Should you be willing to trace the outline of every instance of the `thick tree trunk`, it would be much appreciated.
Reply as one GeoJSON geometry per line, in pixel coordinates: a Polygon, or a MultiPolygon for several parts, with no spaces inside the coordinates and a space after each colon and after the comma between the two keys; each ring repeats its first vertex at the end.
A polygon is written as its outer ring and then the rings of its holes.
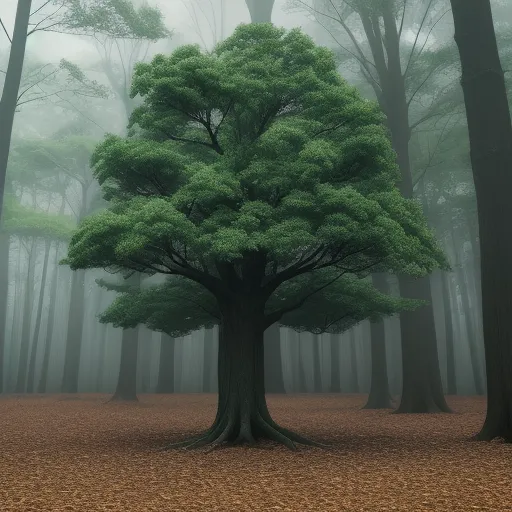
{"type": "Polygon", "coordinates": [[[57,295],[58,275],[59,263],[58,265],[59,255],[59,243],[57,243],[55,252],[56,262],[52,278],[51,285],[49,303],[48,320],[46,336],[41,373],[38,385],[37,393],[46,393],[48,371],[53,335],[55,315],[55,307],[57,295]]]}
{"type": "Polygon", "coordinates": [[[34,392],[35,368],[42,315],[42,309],[44,298],[44,294],[46,287],[46,282],[49,256],[51,245],[50,240],[45,240],[45,248],[44,257],[39,294],[35,325],[30,352],[30,356],[28,373],[27,390],[28,394],[34,392]]]}
{"type": "Polygon", "coordinates": [[[512,160],[512,127],[503,70],[500,62],[494,30],[490,0],[451,0],[455,29],[455,40],[459,50],[462,67],[462,85],[466,108],[471,150],[471,157],[478,208],[481,258],[481,273],[483,328],[486,363],[487,393],[487,416],[477,439],[487,441],[499,436],[512,443],[512,323],[510,318],[512,310],[512,267],[512,239],[509,232],[509,224],[503,220],[512,218],[512,203],[510,199],[512,160]]]}
{"type": "Polygon", "coordinates": [[[441,277],[442,287],[443,302],[445,322],[446,349],[447,359],[447,395],[456,395],[457,393],[455,366],[454,338],[453,323],[453,319],[449,289],[448,279],[449,279],[447,272],[443,272],[441,277]]]}
{"type": "Polygon", "coordinates": [[[341,393],[340,374],[340,364],[339,362],[340,348],[339,344],[340,342],[338,334],[330,334],[331,355],[330,360],[330,365],[331,373],[329,393],[341,393]]]}
{"type": "Polygon", "coordinates": [[[137,359],[138,345],[138,329],[123,329],[122,338],[120,364],[117,384],[115,392],[110,401],[137,401],[136,386],[137,359]]]}
{"type": "Polygon", "coordinates": [[[85,270],[77,270],[72,272],[72,279],[70,303],[66,342],[64,369],[61,387],[61,392],[66,393],[76,393],[78,388],[78,380],[82,341],[82,334],[84,318],[85,284],[85,270]]]}
{"type": "Polygon", "coordinates": [[[0,393],[2,393],[4,388],[4,356],[6,345],[5,341],[7,318],[8,295],[9,273],[10,237],[9,235],[0,231],[0,393]]]}
{"type": "Polygon", "coordinates": [[[0,221],[2,218],[4,193],[8,159],[10,147],[15,113],[18,97],[24,61],[28,27],[32,1],[30,0],[19,0],[17,3],[17,9],[13,33],[8,65],[6,72],[2,96],[0,100],[0,221]]]}
{"type": "Polygon", "coordinates": [[[264,385],[264,362],[263,323],[263,307],[253,299],[243,298],[234,302],[221,304],[222,318],[219,328],[219,358],[218,379],[219,395],[217,413],[213,424],[208,431],[196,438],[171,445],[163,449],[182,447],[193,448],[207,445],[211,448],[224,444],[254,443],[259,439],[269,439],[283,444],[292,449],[296,449],[295,442],[312,445],[321,446],[277,425],[272,419],[266,405],[264,385]]]}
{"type": "Polygon", "coordinates": [[[32,319],[33,299],[34,272],[35,266],[36,246],[35,241],[31,241],[31,245],[29,250],[28,267],[25,290],[23,310],[21,341],[15,392],[20,393],[24,393],[27,377],[28,359],[32,319]]]}
{"type": "Polygon", "coordinates": [[[272,12],[275,0],[245,0],[250,13],[252,23],[271,23],[271,18],[272,12]]]}
{"type": "MultiPolygon", "coordinates": [[[[386,354],[385,333],[384,321],[382,319],[378,321],[370,323],[371,337],[371,383],[369,396],[366,405],[362,408],[369,409],[373,409],[392,408],[391,398],[389,388],[386,354]]],[[[389,293],[389,289],[386,275],[381,273],[376,273],[372,275],[372,281],[375,288],[383,293],[389,293]]]]}
{"type": "MultiPolygon", "coordinates": [[[[156,390],[156,393],[174,393],[174,357],[175,339],[171,337],[166,333],[162,333],[161,340],[161,344],[159,364],[159,371],[156,390]]],[[[206,332],[205,334],[205,345],[206,343],[206,332]]],[[[210,330],[206,330],[207,333],[210,330]]]]}
{"type": "Polygon", "coordinates": [[[266,393],[285,393],[282,363],[281,352],[280,329],[279,325],[277,323],[270,326],[264,333],[264,348],[265,388],[266,393]]]}

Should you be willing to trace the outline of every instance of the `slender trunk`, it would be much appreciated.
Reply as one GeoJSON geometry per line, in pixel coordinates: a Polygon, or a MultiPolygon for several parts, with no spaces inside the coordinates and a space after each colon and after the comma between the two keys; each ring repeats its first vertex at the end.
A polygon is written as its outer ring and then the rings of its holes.
{"type": "Polygon", "coordinates": [[[447,272],[443,272],[441,277],[442,287],[443,302],[445,322],[446,349],[447,359],[447,395],[456,395],[457,393],[455,367],[454,337],[452,309],[448,283],[449,276],[447,272]]]}
{"type": "Polygon", "coordinates": [[[330,360],[330,365],[331,373],[329,393],[341,393],[340,374],[340,365],[339,361],[340,349],[340,340],[338,334],[330,334],[331,355],[330,360]]]}
{"type": "Polygon", "coordinates": [[[285,393],[281,353],[280,328],[277,323],[270,326],[264,333],[264,348],[265,358],[264,362],[265,370],[265,389],[267,393],[285,393]]]}
{"type": "Polygon", "coordinates": [[[272,12],[275,0],[245,0],[250,13],[251,19],[251,23],[271,23],[271,18],[272,12]]]}
{"type": "Polygon", "coordinates": [[[108,325],[106,324],[100,323],[99,329],[100,333],[100,344],[98,362],[98,372],[96,378],[96,386],[97,392],[101,392],[102,388],[105,362],[105,353],[108,325]]]}
{"type": "Polygon", "coordinates": [[[299,334],[297,337],[298,365],[298,393],[308,393],[304,364],[303,357],[303,352],[301,336],[299,334]]]}
{"type": "Polygon", "coordinates": [[[21,243],[18,238],[18,244],[16,260],[16,266],[14,274],[15,289],[14,304],[12,315],[12,327],[10,339],[10,358],[8,362],[9,374],[9,382],[8,386],[11,390],[15,388],[15,381],[17,376],[14,370],[15,366],[14,359],[14,348],[19,346],[21,326],[22,326],[23,309],[22,305],[23,293],[23,289],[21,267],[21,243]]]}
{"type": "Polygon", "coordinates": [[[0,393],[2,393],[4,389],[4,357],[6,346],[5,340],[7,323],[8,291],[9,279],[9,266],[10,244],[10,236],[6,233],[0,231],[0,393]]]}
{"type": "Polygon", "coordinates": [[[15,391],[17,393],[24,393],[27,377],[28,358],[32,319],[33,299],[34,272],[35,266],[36,244],[32,239],[29,251],[27,275],[25,290],[23,310],[20,352],[18,364],[18,370],[15,391]]]}
{"type": "Polygon", "coordinates": [[[317,444],[281,427],[272,420],[266,404],[264,386],[263,301],[245,296],[238,300],[227,303],[220,303],[222,318],[219,328],[219,347],[218,380],[219,394],[217,412],[214,422],[210,429],[196,438],[171,445],[167,448],[184,447],[197,447],[208,445],[212,448],[224,443],[231,444],[247,443],[253,444],[259,439],[269,439],[283,444],[292,449],[296,448],[294,442],[317,445],[317,444]]]}
{"type": "Polygon", "coordinates": [[[356,342],[356,338],[355,327],[352,327],[349,332],[350,358],[351,363],[350,378],[350,387],[351,393],[359,393],[359,389],[358,368],[357,363],[356,342]]]}
{"type": "MultiPolygon", "coordinates": [[[[175,339],[164,333],[162,333],[161,340],[161,344],[159,364],[159,370],[156,393],[174,393],[174,359],[175,339]]],[[[207,329],[205,332],[205,345],[206,343],[206,333],[212,329],[207,329]]]]}
{"type": "Polygon", "coordinates": [[[24,61],[28,27],[32,1],[30,0],[19,0],[17,3],[17,9],[13,33],[8,65],[6,72],[2,96],[0,100],[0,220],[2,219],[3,205],[7,167],[15,113],[18,97],[24,61]]]}
{"type": "Polygon", "coordinates": [[[462,87],[464,95],[470,140],[471,156],[478,210],[481,257],[481,273],[483,328],[486,363],[487,393],[487,416],[477,439],[488,441],[499,436],[512,443],[512,325],[510,321],[512,293],[512,271],[510,265],[512,258],[512,241],[506,219],[512,218],[512,204],[510,198],[512,159],[512,127],[503,70],[500,62],[494,30],[490,0],[451,0],[455,29],[455,40],[459,50],[462,67],[462,87]]]}
{"type": "Polygon", "coordinates": [[[312,340],[313,344],[313,359],[314,381],[314,387],[313,391],[316,393],[321,393],[322,391],[321,371],[320,352],[320,347],[321,335],[314,335],[312,340]]]}
{"type": "Polygon", "coordinates": [[[64,369],[61,387],[61,392],[66,393],[76,393],[78,388],[78,380],[82,341],[82,335],[84,318],[85,286],[85,270],[77,270],[72,272],[72,279],[70,303],[66,342],[64,369]]]}
{"type": "MultiPolygon", "coordinates": [[[[371,349],[371,383],[369,396],[364,409],[373,409],[392,408],[391,398],[389,388],[386,354],[385,333],[385,328],[383,318],[378,321],[370,323],[371,349]]],[[[372,281],[375,288],[383,293],[389,294],[389,288],[386,275],[381,273],[376,273],[372,275],[372,281]]]]}
{"type": "MultiPolygon", "coordinates": [[[[202,387],[203,393],[212,392],[211,387],[211,379],[213,360],[213,328],[209,328],[204,330],[204,345],[203,368],[203,383],[202,387]]],[[[173,357],[173,366],[174,364],[174,355],[173,357]]],[[[174,351],[174,345],[173,348],[174,351]]]]}
{"type": "Polygon", "coordinates": [[[55,254],[56,262],[52,278],[51,285],[49,302],[48,321],[46,336],[41,373],[38,385],[37,393],[46,393],[47,384],[49,361],[51,350],[53,335],[55,315],[55,307],[57,296],[58,275],[59,263],[58,265],[59,255],[59,243],[56,244],[55,254]]]}
{"type": "Polygon", "coordinates": [[[138,349],[138,329],[123,329],[121,351],[120,364],[116,389],[114,394],[110,401],[137,401],[136,388],[137,355],[138,349]]]}
{"type": "Polygon", "coordinates": [[[39,294],[35,325],[30,353],[30,357],[28,375],[27,392],[31,394],[34,390],[35,372],[35,368],[41,323],[42,315],[42,308],[44,300],[44,295],[46,288],[46,282],[48,265],[51,243],[49,240],[45,240],[45,248],[44,257],[39,294]]]}

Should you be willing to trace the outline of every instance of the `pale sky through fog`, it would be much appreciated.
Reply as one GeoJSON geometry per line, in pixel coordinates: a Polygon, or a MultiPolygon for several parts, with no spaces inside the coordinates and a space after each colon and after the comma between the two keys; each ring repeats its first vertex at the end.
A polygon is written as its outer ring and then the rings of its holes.
{"type": "MultiPolygon", "coordinates": [[[[43,61],[58,62],[62,57],[79,64],[96,60],[98,56],[94,46],[83,37],[54,33],[37,32],[29,37],[27,45],[27,53],[43,61]]],[[[147,3],[152,6],[159,6],[164,15],[166,26],[175,31],[180,43],[202,43],[194,30],[192,20],[185,5],[188,0],[148,0],[147,3]]],[[[226,35],[230,35],[238,24],[244,22],[249,22],[250,17],[244,0],[224,0],[226,20],[225,25],[226,35]]],[[[273,21],[276,25],[288,28],[299,26],[305,28],[310,22],[306,17],[298,13],[282,12],[287,0],[276,0],[273,15],[273,21]]],[[[0,0],[0,16],[10,35],[12,32],[17,0],[0,0]]],[[[201,22],[203,35],[207,43],[212,43],[211,32],[205,18],[201,22]]],[[[196,4],[201,3],[207,13],[211,5],[216,6],[220,5],[220,0],[196,0],[196,4]]],[[[8,50],[8,40],[0,28],[0,49],[2,53],[8,50]]],[[[33,0],[33,11],[42,4],[44,0],[33,0]]],[[[142,2],[135,1],[136,6],[142,2]]]]}

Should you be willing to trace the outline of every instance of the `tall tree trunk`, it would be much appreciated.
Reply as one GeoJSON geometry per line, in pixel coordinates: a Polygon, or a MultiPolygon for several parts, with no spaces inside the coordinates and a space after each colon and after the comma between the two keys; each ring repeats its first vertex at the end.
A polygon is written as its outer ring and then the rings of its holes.
{"type": "Polygon", "coordinates": [[[4,388],[4,357],[6,345],[5,341],[7,322],[8,291],[9,279],[9,266],[10,244],[10,237],[8,234],[1,231],[1,217],[0,219],[0,393],[2,393],[4,388]]]}
{"type": "Polygon", "coordinates": [[[15,113],[21,80],[24,61],[28,27],[32,1],[30,0],[18,0],[16,15],[7,70],[6,72],[2,96],[0,100],[0,221],[2,217],[4,193],[8,159],[10,147],[15,113]]]}
{"type": "Polygon", "coordinates": [[[448,281],[449,277],[447,272],[443,272],[441,277],[443,302],[445,322],[446,350],[447,358],[447,395],[456,395],[457,393],[455,366],[454,338],[452,309],[448,281]]]}
{"type": "Polygon", "coordinates": [[[302,342],[300,334],[299,334],[296,341],[297,345],[298,357],[298,393],[308,393],[307,384],[304,363],[302,342]]]}
{"type": "MultiPolygon", "coordinates": [[[[203,393],[207,393],[212,392],[211,387],[211,380],[213,360],[213,328],[209,328],[204,330],[204,344],[203,367],[203,382],[202,389],[203,393]]],[[[174,357],[173,359],[173,366],[174,364],[174,357]]]]}
{"type": "Polygon", "coordinates": [[[510,318],[512,311],[511,301],[512,293],[512,240],[506,220],[512,218],[512,204],[510,198],[512,159],[512,127],[503,70],[500,62],[494,30],[490,0],[451,0],[455,29],[455,40],[459,50],[462,67],[462,85],[466,108],[470,142],[472,164],[478,208],[481,258],[481,273],[483,328],[486,363],[487,393],[487,416],[477,439],[488,441],[499,436],[512,443],[512,323],[510,318]]]}
{"type": "MultiPolygon", "coordinates": [[[[174,393],[174,357],[175,339],[171,337],[166,333],[162,333],[161,340],[161,344],[159,364],[159,370],[156,393],[174,393]]],[[[206,344],[206,333],[212,329],[207,329],[205,332],[205,346],[206,344]]]]}
{"type": "Polygon", "coordinates": [[[322,393],[321,369],[320,352],[320,347],[321,335],[313,335],[312,343],[313,345],[313,364],[314,376],[313,391],[316,393],[322,393]]]}
{"type": "Polygon", "coordinates": [[[268,393],[285,393],[283,373],[281,351],[280,329],[279,324],[275,323],[265,330],[264,335],[264,350],[265,358],[264,362],[265,372],[265,391],[268,393]]]}
{"type": "Polygon", "coordinates": [[[339,360],[340,350],[340,340],[338,334],[330,334],[330,346],[331,344],[330,363],[331,375],[329,393],[341,393],[340,374],[340,364],[339,360]]]}
{"type": "Polygon", "coordinates": [[[99,348],[98,367],[98,371],[96,377],[96,388],[97,392],[101,392],[102,388],[104,371],[105,363],[105,353],[106,343],[108,328],[107,324],[99,323],[99,335],[100,339],[99,348]]]}
{"type": "Polygon", "coordinates": [[[15,391],[17,393],[23,393],[25,389],[27,374],[29,347],[32,321],[33,297],[34,271],[35,267],[36,247],[36,243],[32,239],[28,256],[28,266],[25,290],[22,323],[22,328],[19,359],[18,364],[18,370],[15,391]]]}
{"type": "Polygon", "coordinates": [[[59,265],[58,263],[59,259],[59,243],[56,243],[55,256],[56,260],[51,283],[49,303],[48,320],[46,335],[41,373],[37,389],[37,393],[46,393],[47,384],[49,361],[53,337],[55,314],[55,308],[57,296],[58,275],[59,265]]]}
{"type": "Polygon", "coordinates": [[[213,425],[207,431],[196,438],[171,445],[166,448],[185,447],[197,447],[208,445],[212,448],[224,443],[231,444],[247,443],[253,444],[259,439],[269,439],[283,444],[292,449],[296,448],[295,443],[319,445],[293,432],[281,427],[273,421],[267,408],[264,387],[264,356],[263,329],[263,301],[245,296],[241,299],[227,303],[219,302],[222,318],[219,328],[219,359],[218,366],[219,394],[217,412],[213,425]]]}
{"type": "Polygon", "coordinates": [[[28,373],[27,392],[31,394],[34,390],[35,372],[35,365],[36,361],[42,315],[42,308],[44,300],[44,295],[46,288],[46,283],[49,255],[51,246],[51,242],[49,240],[45,240],[45,246],[44,257],[39,294],[35,325],[30,352],[30,357],[28,373]]]}
{"type": "MultiPolygon", "coordinates": [[[[385,333],[385,328],[383,318],[378,321],[370,323],[371,349],[371,383],[369,396],[364,409],[371,409],[392,408],[391,398],[389,388],[386,354],[385,333]]],[[[386,275],[381,273],[376,273],[372,275],[372,281],[375,288],[381,292],[386,294],[390,293],[386,275]]]]}
{"type": "Polygon", "coordinates": [[[271,18],[272,12],[275,0],[245,0],[250,13],[251,19],[251,23],[271,23],[271,18]]]}
{"type": "Polygon", "coordinates": [[[122,336],[120,364],[117,384],[115,392],[110,401],[137,401],[136,388],[137,357],[139,337],[138,336],[138,329],[123,329],[122,336]]]}
{"type": "Polygon", "coordinates": [[[474,323],[472,320],[468,294],[469,294],[467,283],[462,267],[462,263],[458,253],[458,247],[460,247],[460,241],[456,241],[453,229],[451,227],[450,232],[452,244],[456,259],[455,264],[455,270],[458,283],[460,288],[462,307],[463,309],[467,340],[475,389],[478,395],[483,395],[484,393],[482,377],[480,371],[480,363],[478,355],[478,350],[474,323]]]}
{"type": "Polygon", "coordinates": [[[85,301],[85,270],[77,270],[72,272],[72,278],[70,302],[69,315],[66,342],[64,369],[61,388],[61,392],[66,393],[76,393],[78,388],[78,379],[81,351],[85,301]]]}
{"type": "Polygon", "coordinates": [[[355,327],[352,327],[349,332],[350,358],[351,363],[350,376],[350,387],[351,393],[359,393],[358,365],[357,364],[356,339],[355,327]]]}

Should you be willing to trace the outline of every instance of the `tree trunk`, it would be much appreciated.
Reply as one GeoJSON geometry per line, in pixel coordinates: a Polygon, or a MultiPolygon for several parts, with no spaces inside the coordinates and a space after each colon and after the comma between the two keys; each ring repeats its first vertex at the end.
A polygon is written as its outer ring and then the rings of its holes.
{"type": "Polygon", "coordinates": [[[486,363],[487,393],[487,416],[477,439],[487,441],[499,436],[512,443],[512,323],[510,318],[512,310],[511,300],[512,294],[512,239],[509,232],[509,224],[503,220],[512,218],[512,204],[510,198],[512,159],[512,127],[503,70],[500,63],[489,0],[451,0],[455,29],[455,40],[459,50],[462,67],[462,85],[466,108],[470,142],[472,164],[478,208],[481,258],[481,273],[483,328],[486,363]]]}
{"type": "MultiPolygon", "coordinates": [[[[6,345],[5,341],[7,321],[8,291],[9,279],[9,266],[10,244],[10,236],[7,234],[0,231],[0,393],[2,393],[4,389],[4,357],[6,345]]],[[[1,218],[0,220],[0,227],[1,225],[1,218]]]]}
{"type": "Polygon", "coordinates": [[[314,382],[313,391],[316,393],[321,393],[322,391],[321,371],[320,352],[320,347],[321,335],[313,335],[312,344],[313,342],[313,362],[314,378],[314,382]]]}
{"type": "Polygon", "coordinates": [[[298,393],[308,393],[304,364],[302,352],[303,352],[302,347],[302,342],[300,334],[298,334],[297,337],[298,364],[298,393]]]}
{"type": "Polygon", "coordinates": [[[0,220],[2,219],[3,205],[7,167],[15,113],[21,80],[26,46],[28,26],[30,15],[32,0],[17,1],[17,8],[8,65],[6,72],[2,96],[0,100],[0,220]]]}
{"type": "Polygon", "coordinates": [[[219,397],[216,417],[210,429],[196,438],[171,445],[163,449],[183,447],[191,448],[208,445],[213,448],[221,444],[255,443],[259,439],[269,439],[285,445],[291,449],[296,449],[295,442],[312,445],[319,445],[279,426],[272,419],[266,405],[264,386],[264,362],[263,323],[263,306],[255,299],[244,297],[239,300],[220,304],[222,319],[219,328],[219,360],[218,377],[219,397]]]}
{"type": "Polygon", "coordinates": [[[330,360],[330,365],[331,373],[329,393],[341,393],[340,374],[340,365],[339,360],[340,348],[339,344],[340,342],[338,334],[330,334],[331,355],[330,360]]]}
{"type": "Polygon", "coordinates": [[[285,393],[282,363],[281,352],[280,329],[279,324],[276,323],[270,326],[264,333],[264,348],[265,386],[265,391],[268,393],[285,393]]]}
{"type": "Polygon", "coordinates": [[[447,272],[443,272],[441,277],[442,287],[443,302],[445,322],[446,347],[447,359],[447,395],[456,395],[457,393],[455,366],[454,338],[452,308],[448,282],[449,277],[447,272]]]}
{"type": "Polygon", "coordinates": [[[46,393],[48,371],[53,335],[55,315],[55,307],[57,296],[58,275],[59,263],[58,265],[59,257],[59,243],[57,243],[55,253],[56,262],[52,279],[50,293],[49,303],[48,320],[46,336],[41,373],[38,385],[37,393],[46,393]]]}
{"type": "Polygon", "coordinates": [[[210,329],[205,329],[204,334],[203,371],[203,382],[202,389],[203,393],[207,393],[212,392],[211,387],[211,381],[213,358],[213,328],[208,328],[210,329]]]}
{"type": "MultiPolygon", "coordinates": [[[[159,370],[156,393],[174,393],[174,357],[175,339],[164,333],[162,333],[161,340],[161,344],[159,364],[159,370]]],[[[206,333],[213,330],[207,329],[205,333],[205,347],[206,345],[206,333]]]]}
{"type": "MultiPolygon", "coordinates": [[[[378,321],[370,323],[371,339],[371,383],[369,396],[364,409],[375,409],[392,408],[391,398],[389,388],[386,354],[385,333],[385,328],[383,318],[378,321]]],[[[386,275],[381,273],[376,273],[372,275],[372,281],[375,288],[383,293],[389,294],[389,288],[386,275]]]]}
{"type": "Polygon", "coordinates": [[[46,283],[49,255],[51,246],[51,242],[49,240],[45,240],[45,248],[44,257],[39,294],[35,325],[30,352],[30,357],[28,373],[27,392],[31,394],[34,390],[35,372],[35,365],[36,361],[42,314],[42,308],[44,300],[44,294],[46,287],[46,283]]]}
{"type": "Polygon", "coordinates": [[[72,272],[72,279],[70,303],[66,342],[64,369],[61,388],[61,392],[66,393],[76,393],[78,386],[78,379],[82,340],[82,334],[84,318],[85,286],[85,270],[77,270],[72,272]]]}
{"type": "Polygon", "coordinates": [[[99,393],[102,389],[104,370],[105,362],[105,353],[108,324],[99,323],[100,340],[99,357],[97,362],[98,366],[98,371],[96,377],[96,388],[99,393]]]}
{"type": "Polygon", "coordinates": [[[358,370],[357,361],[356,342],[356,338],[355,327],[352,327],[349,332],[350,359],[351,363],[350,374],[350,389],[351,393],[359,393],[359,387],[358,370]]]}
{"type": "Polygon", "coordinates": [[[271,18],[272,12],[275,0],[245,0],[250,13],[251,19],[251,23],[271,23],[271,18]]]}
{"type": "Polygon", "coordinates": [[[122,336],[120,364],[117,384],[115,392],[110,401],[137,401],[136,388],[137,357],[138,347],[138,329],[123,329],[122,336]]]}
{"type": "Polygon", "coordinates": [[[27,377],[28,358],[32,319],[33,299],[33,290],[35,265],[36,245],[32,239],[29,251],[27,275],[26,282],[24,300],[22,322],[22,327],[20,351],[16,384],[15,393],[24,393],[27,377]]]}

